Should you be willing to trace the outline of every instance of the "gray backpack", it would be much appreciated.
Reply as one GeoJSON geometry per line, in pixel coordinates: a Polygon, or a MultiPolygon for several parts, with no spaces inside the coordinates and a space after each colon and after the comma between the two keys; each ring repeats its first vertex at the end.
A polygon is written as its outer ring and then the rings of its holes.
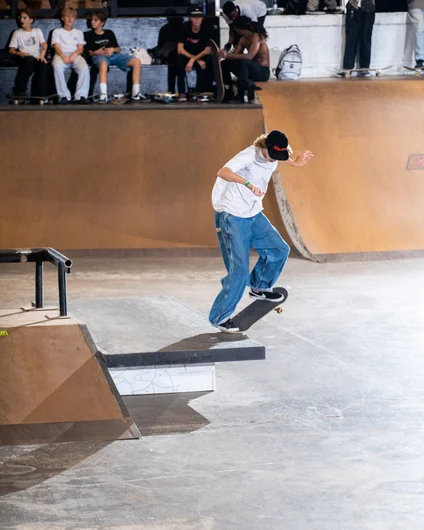
{"type": "Polygon", "coordinates": [[[284,50],[280,55],[278,63],[277,68],[272,71],[278,80],[294,80],[299,78],[301,74],[302,66],[302,55],[297,45],[293,45],[284,50]]]}

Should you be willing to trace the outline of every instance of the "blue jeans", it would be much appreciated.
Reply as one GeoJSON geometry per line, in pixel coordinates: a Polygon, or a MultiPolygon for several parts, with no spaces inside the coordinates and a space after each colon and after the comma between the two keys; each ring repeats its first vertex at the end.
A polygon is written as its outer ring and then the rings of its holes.
{"type": "Polygon", "coordinates": [[[415,30],[416,38],[416,52],[415,56],[416,60],[424,60],[424,9],[410,9],[409,14],[411,21],[415,30]]]}
{"type": "Polygon", "coordinates": [[[106,62],[109,66],[113,65],[124,71],[129,71],[131,67],[128,67],[128,63],[135,57],[133,57],[127,54],[121,53],[113,53],[113,55],[109,57],[107,56],[93,56],[92,61],[94,66],[99,67],[100,62],[106,62]]]}
{"type": "Polygon", "coordinates": [[[242,297],[246,286],[260,290],[270,290],[277,280],[287,260],[291,248],[282,238],[262,212],[253,217],[247,218],[236,217],[226,212],[215,213],[215,224],[221,251],[228,274],[221,280],[222,288],[211,309],[209,319],[212,324],[217,325],[225,321],[231,316],[242,297]],[[249,274],[249,259],[251,247],[258,252],[259,258],[253,270],[249,274]]]}

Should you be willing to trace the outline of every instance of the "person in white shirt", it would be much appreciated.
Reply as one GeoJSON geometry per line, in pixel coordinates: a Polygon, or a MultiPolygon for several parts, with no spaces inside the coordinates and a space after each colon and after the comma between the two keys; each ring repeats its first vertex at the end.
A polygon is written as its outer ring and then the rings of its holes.
{"type": "Polygon", "coordinates": [[[228,43],[223,47],[226,51],[230,50],[232,46],[237,44],[238,40],[237,34],[233,30],[232,25],[235,19],[241,16],[246,17],[262,26],[263,28],[267,12],[267,7],[265,3],[259,0],[237,0],[236,2],[228,1],[225,2],[222,8],[223,17],[229,26],[230,30],[228,43]]]}
{"type": "Polygon", "coordinates": [[[27,90],[28,82],[32,74],[34,74],[32,85],[31,95],[43,97],[47,95],[47,79],[48,75],[47,68],[47,63],[45,56],[47,49],[47,44],[40,28],[32,28],[34,17],[30,9],[26,8],[21,11],[19,17],[21,28],[14,31],[9,47],[9,53],[19,58],[18,69],[14,84],[13,93],[16,96],[23,96],[27,95],[27,90]]]}
{"type": "Polygon", "coordinates": [[[65,70],[71,68],[75,70],[78,76],[78,80],[74,99],[77,103],[86,104],[89,90],[89,69],[85,60],[82,56],[85,43],[83,31],[73,28],[77,15],[77,11],[73,8],[64,8],[61,13],[61,18],[63,23],[63,27],[53,31],[52,40],[52,44],[56,52],[52,62],[53,66],[56,88],[58,94],[60,98],[59,103],[64,104],[68,104],[71,100],[71,94],[67,85],[65,77],[65,70]]]}
{"type": "Polygon", "coordinates": [[[210,322],[223,332],[236,333],[240,331],[235,325],[231,317],[247,286],[250,287],[249,297],[275,303],[284,299],[283,295],[271,289],[278,279],[288,258],[290,248],[262,212],[262,201],[273,173],[278,168],[278,161],[297,167],[304,166],[314,155],[309,151],[301,152],[294,161],[289,158],[292,150],[284,133],[274,130],[257,138],[253,145],[239,153],[219,170],[212,194],[212,202],[215,213],[215,224],[221,252],[228,274],[221,280],[222,288],[214,302],[209,315],[210,322]],[[253,270],[249,273],[249,255],[252,248],[258,252],[259,258],[253,270]]]}

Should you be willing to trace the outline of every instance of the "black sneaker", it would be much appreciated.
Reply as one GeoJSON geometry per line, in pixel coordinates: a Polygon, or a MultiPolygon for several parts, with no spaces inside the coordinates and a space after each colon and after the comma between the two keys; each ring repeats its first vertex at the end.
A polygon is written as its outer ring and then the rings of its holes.
{"type": "Polygon", "coordinates": [[[419,59],[416,62],[415,68],[423,68],[424,66],[424,61],[419,59]]]}
{"type": "Polygon", "coordinates": [[[59,100],[59,104],[64,105],[69,105],[71,102],[65,97],[61,97],[59,100]]]}
{"type": "Polygon", "coordinates": [[[75,100],[75,103],[82,105],[86,105],[90,103],[89,102],[88,99],[84,97],[80,97],[79,99],[75,100]]]}
{"type": "Polygon", "coordinates": [[[249,293],[249,296],[253,298],[271,302],[276,303],[284,301],[285,297],[284,295],[277,292],[269,291],[262,291],[251,289],[249,293]]]}
{"type": "Polygon", "coordinates": [[[240,329],[236,326],[235,327],[233,320],[229,319],[224,322],[216,326],[219,330],[225,333],[240,333],[240,329]]]}

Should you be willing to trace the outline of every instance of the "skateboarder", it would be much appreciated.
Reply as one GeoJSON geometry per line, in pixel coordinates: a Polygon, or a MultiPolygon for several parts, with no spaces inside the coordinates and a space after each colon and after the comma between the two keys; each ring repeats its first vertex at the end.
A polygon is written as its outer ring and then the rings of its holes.
{"type": "Polygon", "coordinates": [[[282,301],[285,296],[273,291],[272,287],[278,279],[289,255],[289,247],[262,212],[262,201],[267,189],[270,178],[278,165],[278,161],[297,167],[304,166],[314,155],[309,151],[302,152],[293,160],[289,158],[292,151],[285,133],[275,130],[256,138],[254,144],[239,153],[218,171],[212,194],[212,202],[215,212],[215,224],[221,252],[228,274],[221,280],[222,288],[214,302],[209,317],[210,322],[223,332],[236,333],[240,331],[230,318],[243,295],[246,285],[250,287],[249,297],[276,303],[282,301]],[[249,273],[249,256],[251,247],[258,252],[259,258],[253,270],[249,273]]]}
{"type": "Polygon", "coordinates": [[[424,68],[424,0],[408,0],[408,10],[410,19],[412,24],[415,31],[416,38],[415,57],[416,63],[415,68],[424,68]]]}

